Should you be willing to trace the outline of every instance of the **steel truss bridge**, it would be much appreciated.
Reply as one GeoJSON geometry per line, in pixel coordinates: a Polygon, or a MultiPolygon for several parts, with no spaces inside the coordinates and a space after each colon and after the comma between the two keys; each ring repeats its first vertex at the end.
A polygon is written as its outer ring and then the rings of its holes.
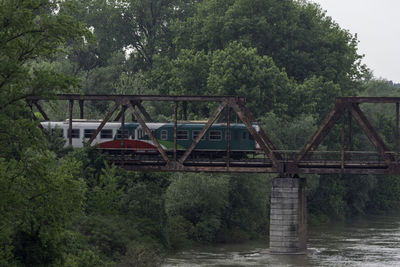
{"type": "MultiPolygon", "coordinates": [[[[145,95],[95,95],[59,94],[50,99],[38,96],[31,96],[27,98],[27,103],[32,109],[36,108],[42,115],[45,120],[50,120],[42,108],[39,101],[57,100],[69,102],[69,144],[72,144],[71,136],[73,117],[73,110],[74,102],[79,102],[80,119],[84,119],[84,101],[105,101],[113,103],[112,107],[102,120],[98,128],[89,140],[90,145],[108,121],[120,121],[123,133],[125,128],[125,114],[127,110],[131,112],[133,118],[138,122],[157,148],[156,152],[152,154],[129,153],[127,149],[108,154],[109,161],[126,169],[137,171],[172,171],[195,172],[233,172],[256,173],[276,173],[288,175],[305,174],[400,174],[399,153],[399,109],[400,97],[338,97],[333,108],[319,126],[317,130],[300,151],[286,151],[278,150],[271,141],[266,132],[256,120],[252,113],[247,107],[245,98],[230,96],[167,96],[145,95]],[[186,151],[177,150],[177,138],[178,108],[182,104],[183,120],[187,119],[187,104],[197,102],[216,103],[217,107],[197,137],[186,151]],[[174,103],[174,148],[172,152],[164,150],[146,124],[153,121],[142,102],[167,102],[174,103]],[[396,126],[394,130],[395,138],[395,151],[390,151],[388,147],[360,108],[363,103],[379,103],[392,104],[396,105],[396,126]],[[207,131],[220,117],[224,117],[227,129],[226,152],[225,157],[213,158],[198,157],[193,152],[200,141],[207,131]],[[232,115],[236,116],[236,120],[244,124],[260,147],[260,152],[244,159],[237,160],[232,157],[229,140],[231,119],[232,115]],[[374,151],[352,151],[352,124],[354,120],[368,138],[375,149],[374,151]],[[318,147],[336,124],[342,129],[339,142],[340,146],[340,151],[319,151],[318,147]],[[259,131],[255,131],[254,124],[258,125],[259,131]]],[[[33,118],[37,119],[32,111],[33,118]]]]}

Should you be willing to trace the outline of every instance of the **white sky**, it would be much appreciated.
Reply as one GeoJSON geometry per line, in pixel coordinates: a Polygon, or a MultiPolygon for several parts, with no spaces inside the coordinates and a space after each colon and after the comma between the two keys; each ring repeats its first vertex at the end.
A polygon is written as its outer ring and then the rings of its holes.
{"type": "Polygon", "coordinates": [[[359,54],[364,54],[363,63],[367,65],[372,71],[376,78],[383,78],[398,83],[400,83],[400,0],[310,0],[313,2],[320,4],[321,8],[327,11],[327,15],[340,25],[341,28],[348,30],[353,35],[357,33],[358,41],[359,39],[358,50],[359,54]]]}

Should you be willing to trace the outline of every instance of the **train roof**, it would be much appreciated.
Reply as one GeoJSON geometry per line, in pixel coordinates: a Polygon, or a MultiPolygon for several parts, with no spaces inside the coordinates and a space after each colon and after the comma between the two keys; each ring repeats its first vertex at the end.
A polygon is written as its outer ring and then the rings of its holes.
{"type": "MultiPolygon", "coordinates": [[[[73,126],[82,128],[85,127],[91,128],[96,127],[100,125],[101,121],[76,120],[75,120],[73,120],[73,126]]],[[[206,123],[186,123],[188,122],[182,123],[178,122],[177,127],[183,129],[202,129],[206,123]]],[[[174,127],[174,123],[150,122],[152,123],[146,123],[147,127],[153,130],[161,127],[172,128],[174,127]]],[[[40,123],[44,126],[49,126],[69,127],[69,121],[46,121],[40,123]]],[[[121,126],[121,122],[107,122],[105,126],[107,129],[108,127],[115,128],[121,126]]],[[[137,122],[126,122],[125,125],[126,128],[135,128],[141,125],[137,122]]],[[[245,124],[234,123],[230,124],[231,129],[236,129],[234,128],[241,129],[246,128],[245,124]]],[[[222,128],[226,128],[227,123],[215,123],[210,127],[214,129],[222,128]]],[[[257,127],[254,124],[253,127],[257,127]]]]}

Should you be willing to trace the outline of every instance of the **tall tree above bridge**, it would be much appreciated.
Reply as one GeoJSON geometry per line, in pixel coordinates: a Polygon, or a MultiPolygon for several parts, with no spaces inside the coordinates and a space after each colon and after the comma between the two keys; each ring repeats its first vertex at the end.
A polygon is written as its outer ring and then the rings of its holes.
{"type": "Polygon", "coordinates": [[[233,40],[238,41],[249,47],[257,48],[259,54],[272,57],[277,66],[285,69],[289,76],[300,82],[313,76],[321,76],[328,80],[345,86],[349,80],[360,77],[364,71],[360,62],[361,56],[357,54],[357,39],[347,31],[342,29],[316,5],[302,1],[284,0],[205,0],[199,4],[195,15],[184,20],[178,21],[174,24],[173,30],[175,43],[178,48],[185,48],[210,51],[225,48],[233,40]]]}
{"type": "Polygon", "coordinates": [[[269,111],[280,113],[284,112],[291,117],[303,113],[310,113],[322,119],[332,106],[336,96],[353,95],[363,87],[359,80],[364,77],[365,68],[360,61],[363,56],[357,55],[357,39],[331,20],[318,6],[304,1],[248,0],[204,0],[196,4],[196,12],[185,19],[174,20],[170,27],[174,39],[172,48],[177,52],[166,54],[160,53],[154,59],[150,75],[148,77],[149,87],[159,89],[162,93],[186,94],[239,94],[248,98],[249,106],[257,106],[256,115],[262,115],[269,111]],[[236,44],[242,51],[238,57],[232,44],[236,44]],[[258,103],[264,101],[270,101],[263,106],[258,103]],[[261,97],[254,98],[256,90],[261,97]],[[203,67],[199,73],[197,63],[203,67]],[[270,103],[271,98],[275,103],[270,103]],[[290,108],[285,111],[285,106],[290,108]],[[246,49],[252,53],[245,52],[246,49]]]}

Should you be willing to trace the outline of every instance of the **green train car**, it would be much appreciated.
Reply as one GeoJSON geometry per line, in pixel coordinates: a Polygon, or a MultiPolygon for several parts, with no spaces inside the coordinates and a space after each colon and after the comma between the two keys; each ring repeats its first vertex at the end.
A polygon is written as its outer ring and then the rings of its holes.
{"type": "MultiPolygon", "coordinates": [[[[194,152],[221,152],[227,150],[227,128],[226,124],[217,124],[212,125],[197,145],[194,152]]],[[[254,152],[259,148],[253,137],[244,124],[233,124],[230,124],[230,151],[234,154],[237,152],[254,152]]],[[[156,148],[149,137],[138,123],[125,123],[125,134],[124,141],[126,148],[136,149],[156,150],[156,148]]],[[[189,147],[204,127],[205,123],[177,123],[177,151],[184,151],[189,147]]],[[[147,126],[151,130],[153,135],[164,149],[168,152],[174,151],[174,123],[148,123],[147,126]]],[[[114,141],[99,145],[103,148],[121,148],[120,141],[122,135],[119,129],[114,141]]],[[[252,126],[257,130],[257,126],[252,126]]]]}

